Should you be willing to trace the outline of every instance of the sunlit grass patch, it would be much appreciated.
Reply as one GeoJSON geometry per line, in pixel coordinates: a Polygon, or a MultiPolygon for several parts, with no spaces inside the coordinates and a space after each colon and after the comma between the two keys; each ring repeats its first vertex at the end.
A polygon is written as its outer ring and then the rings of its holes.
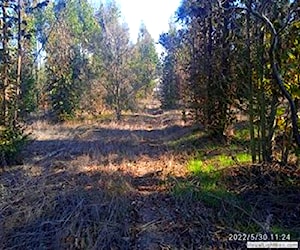
{"type": "MultiPolygon", "coordinates": [[[[233,153],[229,155],[228,155],[224,153],[213,155],[209,155],[201,156],[199,160],[198,158],[198,161],[202,161],[202,166],[213,166],[214,169],[219,169],[226,168],[232,166],[249,163],[251,162],[251,156],[249,153],[241,152],[239,153],[233,153]]],[[[192,160],[188,166],[188,170],[189,169],[194,165],[192,163],[197,161],[197,160],[192,160]]],[[[202,155],[204,154],[200,154],[198,155],[202,155]]]]}
{"type": "Polygon", "coordinates": [[[175,195],[184,196],[188,195],[191,198],[202,201],[208,205],[215,207],[219,206],[223,199],[235,201],[235,196],[227,190],[221,178],[223,173],[223,169],[237,165],[251,162],[251,156],[247,153],[243,152],[232,154],[221,153],[223,149],[219,146],[213,146],[211,145],[206,148],[206,152],[202,151],[198,152],[193,159],[190,160],[187,165],[187,169],[190,174],[190,180],[189,178],[176,184],[173,189],[175,195]]]}
{"type": "Polygon", "coordinates": [[[251,155],[248,153],[238,153],[236,156],[236,160],[237,160],[239,164],[251,163],[252,159],[251,155]]]}
{"type": "Polygon", "coordinates": [[[222,154],[222,155],[215,157],[218,159],[215,159],[217,163],[220,167],[226,167],[234,165],[235,162],[234,161],[232,157],[230,156],[229,156],[222,154]]]}
{"type": "Polygon", "coordinates": [[[168,144],[170,146],[175,147],[188,144],[195,144],[199,139],[200,141],[201,136],[203,136],[203,132],[201,131],[196,131],[192,133],[188,135],[187,135],[175,140],[170,141],[168,144]]]}
{"type": "MultiPolygon", "coordinates": [[[[229,198],[232,196],[225,188],[220,182],[222,172],[217,170],[214,164],[206,160],[202,160],[198,158],[190,160],[187,166],[187,168],[190,173],[190,178],[183,180],[177,182],[174,186],[172,191],[176,196],[183,197],[187,197],[194,200],[200,200],[210,206],[214,207],[218,207],[222,199],[229,198]]],[[[201,154],[198,156],[201,157],[201,154]]]]}
{"type": "Polygon", "coordinates": [[[195,174],[199,174],[203,169],[203,165],[204,165],[202,160],[200,160],[194,159],[196,160],[191,160],[191,161],[188,166],[188,170],[192,173],[195,174]]]}

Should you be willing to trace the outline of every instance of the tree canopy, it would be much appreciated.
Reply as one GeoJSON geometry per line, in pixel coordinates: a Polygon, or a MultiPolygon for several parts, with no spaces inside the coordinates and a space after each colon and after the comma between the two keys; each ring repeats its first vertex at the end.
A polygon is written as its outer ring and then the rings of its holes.
{"type": "Polygon", "coordinates": [[[161,84],[161,100],[166,107],[180,105],[183,110],[188,109],[193,115],[193,120],[204,126],[211,135],[218,138],[222,138],[228,128],[234,123],[238,113],[246,115],[251,138],[252,161],[270,161],[274,159],[275,138],[283,137],[282,152],[280,158],[286,163],[288,152],[292,151],[298,155],[300,146],[299,135],[299,62],[298,44],[299,32],[299,1],[257,1],[253,0],[243,1],[218,1],[184,0],[177,11],[177,25],[170,26],[169,32],[161,35],[160,42],[165,49],[166,53],[164,60],[161,84]]]}
{"type": "MultiPolygon", "coordinates": [[[[286,163],[289,153],[299,154],[300,139],[299,132],[299,48],[299,1],[265,1],[247,0],[239,1],[227,0],[223,1],[183,0],[176,13],[176,22],[170,23],[168,32],[161,34],[158,42],[164,47],[164,53],[160,59],[156,51],[155,42],[144,23],[141,23],[137,41],[131,41],[128,25],[122,19],[120,10],[114,1],[109,1],[94,10],[87,0],[32,1],[21,1],[3,0],[0,5],[0,30],[1,34],[0,51],[0,108],[1,148],[13,149],[14,141],[22,141],[21,123],[33,112],[38,113],[42,111],[54,121],[64,121],[75,118],[85,113],[95,116],[107,111],[113,112],[117,120],[122,119],[122,112],[138,110],[138,101],[149,96],[154,88],[159,88],[162,108],[180,108],[185,116],[189,114],[188,119],[204,127],[211,137],[227,140],[226,131],[237,121],[237,115],[245,116],[250,135],[250,147],[253,161],[271,161],[279,156],[274,156],[276,138],[282,138],[280,159],[286,163]]],[[[2,153],[1,160],[5,161],[6,153],[2,153]]]]}

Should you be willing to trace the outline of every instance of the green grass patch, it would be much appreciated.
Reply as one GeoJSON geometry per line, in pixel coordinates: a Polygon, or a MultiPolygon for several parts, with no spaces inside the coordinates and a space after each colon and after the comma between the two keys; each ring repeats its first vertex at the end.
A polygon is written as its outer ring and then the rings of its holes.
{"type": "MultiPolygon", "coordinates": [[[[216,207],[220,206],[222,199],[229,199],[233,198],[233,195],[225,189],[224,185],[220,184],[221,171],[216,170],[215,166],[212,162],[207,160],[202,160],[197,158],[190,161],[187,167],[191,175],[191,179],[186,180],[178,182],[174,187],[173,191],[176,196],[185,197],[189,197],[189,199],[201,200],[208,205],[212,207],[216,207]]],[[[201,157],[201,153],[197,156],[201,157]]]]}
{"type": "Polygon", "coordinates": [[[244,164],[253,162],[252,161],[252,159],[251,154],[247,153],[238,153],[237,155],[236,153],[236,158],[239,164],[244,164]]]}
{"type": "Polygon", "coordinates": [[[219,167],[226,167],[234,165],[235,162],[234,161],[232,157],[230,156],[225,155],[221,154],[223,155],[217,156],[216,162],[218,163],[219,167]]]}
{"type": "Polygon", "coordinates": [[[195,144],[199,139],[200,141],[201,136],[203,136],[203,132],[199,131],[196,131],[188,135],[182,137],[176,140],[171,141],[167,144],[172,147],[177,147],[183,145],[191,145],[195,144]]]}
{"type": "MultiPolygon", "coordinates": [[[[215,155],[211,155],[203,156],[202,159],[197,161],[202,161],[202,163],[203,167],[208,166],[213,166],[214,169],[220,169],[237,165],[248,164],[246,163],[251,163],[251,155],[247,153],[243,152],[239,152],[241,153],[236,153],[231,155],[227,155],[223,153],[215,155]]],[[[196,160],[192,160],[190,164],[188,166],[189,171],[190,169],[191,163],[195,162],[196,160]]]]}
{"type": "Polygon", "coordinates": [[[243,164],[251,162],[251,156],[247,153],[241,152],[234,155],[226,155],[225,153],[217,154],[223,149],[215,146],[208,146],[205,152],[201,151],[197,153],[195,157],[189,161],[187,168],[190,173],[191,179],[184,180],[177,183],[176,184],[173,189],[174,194],[180,196],[188,196],[193,199],[201,200],[208,205],[214,207],[218,207],[224,199],[234,202],[238,201],[234,194],[227,191],[225,184],[221,182],[222,173],[222,169],[230,167],[239,164],[243,164]]]}
{"type": "Polygon", "coordinates": [[[250,133],[248,128],[243,128],[245,129],[239,129],[235,131],[235,133],[234,138],[238,140],[249,140],[250,138],[250,133]]]}
{"type": "MultiPolygon", "coordinates": [[[[264,204],[268,202],[275,205],[279,203],[278,209],[282,209],[279,202],[272,199],[278,199],[279,194],[262,197],[262,204],[256,204],[256,193],[251,191],[252,186],[249,186],[249,190],[244,192],[237,183],[239,183],[239,176],[231,176],[232,171],[224,171],[224,169],[234,167],[233,171],[241,169],[242,179],[242,183],[247,174],[243,172],[248,164],[252,163],[251,155],[245,151],[245,147],[237,146],[240,144],[235,144],[234,147],[222,145],[205,145],[202,150],[195,153],[193,158],[188,162],[187,167],[189,174],[188,178],[177,181],[173,187],[173,194],[185,202],[193,204],[194,201],[199,201],[211,209],[213,216],[213,223],[226,229],[230,228],[240,232],[251,233],[257,233],[263,230],[260,224],[264,222],[265,218],[264,204]],[[230,176],[230,183],[227,181],[230,176]]],[[[293,222],[289,222],[291,226],[287,229],[284,225],[284,219],[271,220],[271,232],[274,234],[285,235],[290,234],[292,240],[299,239],[299,230],[298,225],[294,226],[293,222]]],[[[280,188],[284,181],[286,187],[291,186],[291,188],[296,185],[293,178],[286,177],[278,182],[272,182],[280,188]]],[[[249,180],[255,183],[256,178],[249,180]]],[[[280,198],[282,205],[285,201],[280,198]]],[[[247,179],[245,183],[247,186],[247,179]]]]}
{"type": "Polygon", "coordinates": [[[199,160],[192,160],[188,166],[188,170],[194,174],[198,174],[200,173],[203,166],[203,161],[199,160]]]}
{"type": "MultiPolygon", "coordinates": [[[[300,233],[299,228],[297,229],[288,229],[283,227],[279,225],[274,225],[272,226],[271,227],[271,231],[274,235],[274,237],[289,237],[285,239],[288,240],[299,240],[300,238],[300,233]]],[[[276,240],[275,238],[274,240],[276,240]]]]}

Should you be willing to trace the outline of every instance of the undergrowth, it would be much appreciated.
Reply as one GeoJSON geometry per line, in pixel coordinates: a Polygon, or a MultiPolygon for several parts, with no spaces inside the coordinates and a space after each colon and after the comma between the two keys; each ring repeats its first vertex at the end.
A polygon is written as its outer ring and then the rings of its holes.
{"type": "Polygon", "coordinates": [[[20,127],[14,129],[7,127],[9,128],[0,128],[0,167],[3,166],[15,164],[19,164],[18,154],[19,154],[22,148],[29,139],[28,135],[24,133],[24,130],[20,127]]]}
{"type": "Polygon", "coordinates": [[[297,212],[297,204],[299,204],[299,177],[294,166],[287,173],[285,169],[281,168],[276,163],[265,165],[251,165],[251,155],[245,152],[241,152],[236,148],[230,150],[221,146],[211,146],[203,150],[188,162],[187,168],[190,173],[188,178],[179,180],[172,187],[173,194],[181,199],[189,200],[194,202],[199,201],[204,202],[208,207],[212,209],[214,221],[212,222],[216,228],[216,232],[214,236],[220,241],[224,243],[223,247],[230,249],[234,248],[227,240],[229,233],[236,233],[238,232],[248,234],[253,233],[286,234],[290,234],[291,239],[295,239],[299,240],[300,223],[298,219],[292,215],[297,212]],[[288,207],[282,205],[291,203],[288,207]],[[285,199],[289,196],[289,200],[285,199]]]}

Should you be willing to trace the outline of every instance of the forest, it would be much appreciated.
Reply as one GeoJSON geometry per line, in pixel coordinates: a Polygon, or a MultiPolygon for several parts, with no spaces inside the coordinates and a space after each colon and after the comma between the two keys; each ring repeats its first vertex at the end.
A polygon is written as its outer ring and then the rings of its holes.
{"type": "Polygon", "coordinates": [[[246,249],[247,241],[290,241],[297,250],[300,236],[300,2],[296,0],[182,0],[169,24],[169,30],[160,35],[157,42],[142,21],[136,41],[132,41],[129,28],[116,1],[112,0],[102,1],[96,9],[89,0],[1,0],[0,5],[0,249],[246,249]],[[158,53],[157,46],[162,47],[162,54],[158,53]]]}

